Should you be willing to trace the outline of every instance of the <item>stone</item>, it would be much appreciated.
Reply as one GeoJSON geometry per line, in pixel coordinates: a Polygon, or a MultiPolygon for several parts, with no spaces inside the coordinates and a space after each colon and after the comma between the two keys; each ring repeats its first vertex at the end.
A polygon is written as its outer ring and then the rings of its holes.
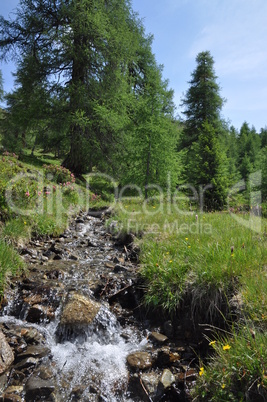
{"type": "Polygon", "coordinates": [[[100,309],[100,304],[88,297],[77,293],[72,293],[68,295],[68,299],[63,309],[60,322],[57,329],[56,334],[59,342],[67,340],[72,340],[77,337],[81,337],[86,338],[86,331],[88,327],[93,321],[98,313],[100,309]]]}
{"type": "Polygon", "coordinates": [[[27,368],[36,366],[39,360],[35,358],[31,357],[27,357],[29,358],[26,358],[17,363],[14,367],[16,370],[20,370],[27,369],[27,368]]]}
{"type": "Polygon", "coordinates": [[[118,265],[115,265],[114,269],[114,273],[125,272],[129,271],[127,270],[129,269],[121,265],[117,264],[118,265]]]}
{"type": "Polygon", "coordinates": [[[157,332],[151,332],[149,336],[149,337],[151,340],[156,342],[157,343],[161,344],[165,343],[168,339],[168,337],[164,335],[157,332]]]}
{"type": "Polygon", "coordinates": [[[42,321],[43,320],[49,321],[54,318],[54,313],[51,307],[40,305],[42,304],[35,304],[29,308],[26,318],[27,321],[31,323],[38,323],[42,321]]]}
{"type": "Polygon", "coordinates": [[[61,318],[61,324],[90,324],[98,313],[100,308],[100,304],[85,296],[77,293],[73,293],[64,307],[61,318]]]}
{"type": "Polygon", "coordinates": [[[42,334],[35,328],[22,328],[21,331],[21,335],[29,345],[30,344],[39,343],[44,341],[44,338],[42,334]]]}
{"type": "Polygon", "coordinates": [[[8,386],[10,387],[6,388],[5,393],[8,394],[21,394],[23,391],[23,386],[8,386]]]}
{"type": "Polygon", "coordinates": [[[105,262],[105,267],[110,269],[114,269],[115,265],[113,263],[109,262],[105,262]]]}
{"type": "Polygon", "coordinates": [[[151,368],[153,364],[153,360],[151,354],[150,354],[146,352],[135,352],[127,356],[127,362],[131,369],[136,370],[143,370],[151,368]]]}
{"type": "Polygon", "coordinates": [[[28,401],[33,401],[37,398],[42,399],[51,395],[55,388],[54,384],[52,382],[35,377],[31,376],[28,380],[25,385],[25,389],[26,399],[28,401]]]}
{"type": "Polygon", "coordinates": [[[43,256],[47,257],[50,261],[51,260],[54,258],[55,254],[52,250],[51,252],[51,248],[50,250],[46,250],[43,254],[43,256]]]}
{"type": "Polygon", "coordinates": [[[87,246],[90,247],[94,247],[94,248],[98,247],[96,243],[91,241],[92,240],[88,240],[87,246]]]}
{"type": "Polygon", "coordinates": [[[168,366],[180,360],[181,358],[181,356],[176,352],[171,352],[170,348],[165,346],[166,347],[162,347],[158,352],[157,360],[157,364],[161,367],[166,366],[168,366]]]}
{"type": "Polygon", "coordinates": [[[163,387],[164,390],[166,390],[171,387],[172,384],[175,383],[175,377],[172,372],[168,369],[165,369],[162,374],[160,379],[160,383],[163,387]]]}
{"type": "Polygon", "coordinates": [[[3,401],[4,402],[22,402],[22,398],[18,395],[16,394],[4,393],[0,399],[1,402],[3,401]]]}
{"type": "Polygon", "coordinates": [[[70,254],[68,258],[71,260],[76,261],[80,260],[79,259],[79,257],[73,254],[71,254],[71,256],[70,254]]]}
{"type": "Polygon", "coordinates": [[[30,345],[25,352],[21,353],[17,355],[17,358],[36,357],[41,358],[45,356],[50,353],[50,349],[48,347],[37,345],[30,345]]]}
{"type": "Polygon", "coordinates": [[[6,339],[6,338],[2,331],[0,331],[0,351],[1,349],[0,358],[0,375],[4,373],[10,367],[14,360],[14,355],[12,350],[6,339]]]}
{"type": "Polygon", "coordinates": [[[152,397],[154,401],[154,399],[156,396],[158,387],[159,379],[160,375],[154,372],[149,372],[151,373],[142,373],[141,376],[140,376],[144,386],[151,398],[152,397]]]}

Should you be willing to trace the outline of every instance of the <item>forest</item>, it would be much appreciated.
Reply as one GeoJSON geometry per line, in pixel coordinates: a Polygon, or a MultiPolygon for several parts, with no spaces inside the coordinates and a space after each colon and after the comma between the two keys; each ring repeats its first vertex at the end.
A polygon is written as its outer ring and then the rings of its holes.
{"type": "Polygon", "coordinates": [[[62,160],[62,164],[77,176],[94,171],[108,173],[122,186],[133,184],[145,190],[151,184],[166,188],[168,176],[173,189],[188,183],[196,188],[200,185],[213,187],[206,192],[206,209],[223,209],[226,205],[227,194],[232,185],[244,179],[249,189],[249,177],[253,172],[261,171],[263,201],[267,196],[266,160],[267,132],[266,126],[257,133],[254,127],[245,121],[239,131],[220,116],[225,99],[221,97],[212,55],[206,50],[196,56],[196,67],[191,76],[180,110],[174,104],[172,91],[167,80],[163,79],[163,66],[158,65],[152,50],[152,36],[146,35],[143,23],[125,0],[103,1],[21,1],[14,20],[6,21],[1,17],[0,47],[2,60],[16,59],[15,88],[11,93],[3,95],[7,106],[2,112],[1,126],[2,146],[4,150],[21,153],[28,148],[34,155],[34,150],[42,148],[44,152],[52,152],[62,160]]]}
{"type": "MultiPolygon", "coordinates": [[[[15,85],[11,92],[5,93],[2,75],[0,70],[0,98],[3,106],[0,110],[0,320],[13,279],[19,283],[23,277],[28,290],[27,274],[42,275],[42,281],[47,285],[50,276],[43,269],[63,259],[62,267],[78,263],[86,255],[96,251],[102,235],[97,234],[96,242],[86,239],[72,255],[64,243],[73,246],[81,240],[70,222],[85,224],[88,212],[100,215],[106,236],[123,246],[123,258],[117,258],[116,266],[105,260],[100,269],[109,267],[111,274],[128,275],[128,269],[122,264],[134,264],[141,307],[149,314],[168,323],[169,333],[184,334],[183,344],[188,348],[177,348],[175,335],[168,352],[160,350],[164,362],[156,370],[156,376],[167,367],[172,381],[159,399],[160,380],[153,392],[146,385],[146,370],[130,375],[137,380],[145,401],[186,401],[263,402],[267,400],[266,274],[267,248],[267,124],[258,133],[251,122],[244,121],[240,129],[235,128],[222,114],[224,103],[212,53],[206,49],[196,55],[194,71],[188,71],[188,88],[178,106],[174,102],[174,93],[152,50],[153,36],[146,34],[144,23],[133,9],[130,0],[21,0],[11,19],[0,18],[0,60],[16,62],[15,85]],[[180,357],[193,352],[195,357],[189,362],[180,357]],[[39,251],[28,250],[33,243],[39,251]]],[[[110,279],[96,286],[105,294],[113,283],[110,279]]],[[[109,300],[135,287],[127,282],[109,300]]],[[[110,249],[106,242],[96,257],[110,249]]],[[[56,271],[55,283],[61,281],[60,271],[56,271]]],[[[72,281],[78,274],[71,269],[72,281]]]]}

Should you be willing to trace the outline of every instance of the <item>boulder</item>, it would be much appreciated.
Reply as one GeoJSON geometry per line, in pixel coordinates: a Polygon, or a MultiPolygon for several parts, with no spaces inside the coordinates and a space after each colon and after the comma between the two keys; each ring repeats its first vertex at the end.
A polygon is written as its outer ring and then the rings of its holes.
{"type": "Polygon", "coordinates": [[[100,309],[100,304],[88,297],[77,293],[70,293],[66,303],[63,309],[60,322],[56,332],[57,337],[60,342],[67,340],[71,340],[77,337],[86,337],[87,328],[93,321],[98,313],[100,309]]]}
{"type": "Polygon", "coordinates": [[[142,370],[151,368],[153,364],[153,360],[151,354],[150,354],[146,352],[135,352],[127,356],[127,362],[131,369],[135,371],[138,370],[142,370]]]}
{"type": "Polygon", "coordinates": [[[1,330],[0,333],[0,351],[1,349],[0,358],[0,375],[2,374],[10,367],[14,360],[14,356],[13,352],[6,339],[5,336],[1,330]]]}
{"type": "Polygon", "coordinates": [[[40,379],[40,378],[31,376],[26,383],[25,387],[26,399],[28,401],[34,401],[37,399],[35,398],[43,399],[51,395],[55,388],[53,383],[49,381],[40,379]]]}

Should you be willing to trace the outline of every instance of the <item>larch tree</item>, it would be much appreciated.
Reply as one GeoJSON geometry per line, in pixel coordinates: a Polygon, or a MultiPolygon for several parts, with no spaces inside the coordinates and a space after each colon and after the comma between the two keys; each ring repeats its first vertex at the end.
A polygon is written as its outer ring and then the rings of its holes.
{"type": "Polygon", "coordinates": [[[129,129],[130,134],[127,139],[127,155],[128,167],[123,179],[123,184],[134,184],[139,186],[144,192],[146,197],[156,191],[157,185],[164,189],[169,185],[174,187],[177,181],[177,155],[176,148],[178,140],[178,130],[174,123],[174,114],[173,91],[168,88],[168,82],[162,78],[162,66],[157,65],[154,54],[153,55],[151,48],[152,37],[147,37],[146,39],[142,38],[139,47],[137,62],[131,68],[132,92],[132,101],[133,109],[131,115],[131,123],[129,129]]]}
{"type": "Polygon", "coordinates": [[[10,56],[22,64],[25,56],[31,56],[34,62],[31,66],[36,69],[31,78],[40,84],[45,82],[49,97],[53,93],[54,99],[64,99],[62,113],[68,123],[67,133],[70,144],[70,150],[64,162],[65,166],[69,168],[78,175],[89,170],[99,158],[108,160],[112,144],[120,142],[115,137],[122,129],[119,118],[126,109],[127,66],[134,56],[135,50],[135,33],[134,29],[136,22],[133,12],[126,0],[39,0],[20,0],[19,6],[16,10],[14,20],[6,20],[0,17],[0,46],[2,60],[10,56]]]}

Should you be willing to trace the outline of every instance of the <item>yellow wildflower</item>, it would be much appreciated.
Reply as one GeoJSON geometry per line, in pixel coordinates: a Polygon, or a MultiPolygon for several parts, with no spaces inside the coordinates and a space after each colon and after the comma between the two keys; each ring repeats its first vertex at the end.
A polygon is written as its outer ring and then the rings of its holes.
{"type": "Polygon", "coordinates": [[[214,341],[212,341],[208,344],[211,346],[212,346],[216,343],[215,339],[214,341]]]}
{"type": "Polygon", "coordinates": [[[204,373],[204,367],[201,367],[199,372],[199,376],[202,376],[204,373]]]}
{"type": "Polygon", "coordinates": [[[221,385],[222,390],[223,389],[227,386],[223,383],[222,385],[221,385]]]}
{"type": "Polygon", "coordinates": [[[232,347],[231,346],[227,344],[228,345],[224,345],[223,348],[224,351],[228,350],[232,347]]]}
{"type": "Polygon", "coordinates": [[[186,236],[185,240],[187,241],[188,239],[186,236]]]}

